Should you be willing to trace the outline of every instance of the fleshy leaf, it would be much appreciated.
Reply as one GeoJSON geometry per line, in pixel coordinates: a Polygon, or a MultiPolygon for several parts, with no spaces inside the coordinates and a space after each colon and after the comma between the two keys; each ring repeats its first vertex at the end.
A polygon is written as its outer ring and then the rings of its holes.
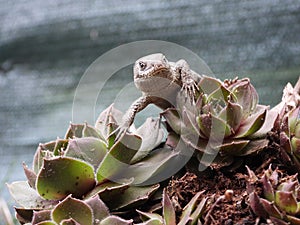
{"type": "Polygon", "coordinates": [[[86,194],[84,199],[89,199],[89,198],[99,194],[100,197],[105,195],[108,196],[112,196],[117,195],[120,193],[121,193],[128,188],[132,181],[130,179],[128,182],[122,183],[117,183],[108,181],[97,185],[92,191],[87,194],[86,194]]]}
{"type": "Polygon", "coordinates": [[[86,137],[82,138],[79,138],[71,139],[65,153],[65,156],[70,157],[77,158],[89,163],[93,165],[95,169],[98,168],[99,165],[108,151],[107,148],[106,144],[100,139],[99,139],[92,137],[86,137]]]}
{"type": "MultiPolygon", "coordinates": [[[[156,213],[152,213],[144,212],[137,210],[136,210],[140,215],[141,219],[144,221],[148,219],[150,219],[151,221],[160,222],[157,224],[163,224],[163,220],[162,216],[156,213]]],[[[155,222],[154,224],[156,224],[155,222]]]]}
{"type": "Polygon", "coordinates": [[[132,159],[141,145],[142,141],[140,137],[135,135],[129,134],[125,134],[122,139],[118,140],[112,147],[101,162],[97,171],[97,181],[100,183],[107,179],[120,182],[120,180],[131,178],[124,172],[128,168],[132,159]]]}
{"type": "Polygon", "coordinates": [[[122,121],[123,113],[115,108],[112,103],[111,105],[100,114],[95,124],[96,129],[98,129],[99,130],[102,137],[104,137],[105,140],[109,140],[108,139],[112,131],[116,128],[117,124],[120,124],[122,121]]]}
{"type": "Polygon", "coordinates": [[[257,107],[257,111],[252,115],[248,117],[240,127],[238,131],[235,135],[235,138],[241,138],[249,136],[253,134],[261,128],[265,120],[267,109],[266,111],[266,107],[258,105],[257,107]]]}
{"type": "Polygon", "coordinates": [[[27,209],[15,207],[16,214],[15,215],[17,220],[22,224],[31,223],[33,215],[33,210],[31,209],[27,209]]]}
{"type": "MultiPolygon", "coordinates": [[[[193,215],[193,219],[191,216],[195,207],[196,207],[196,203],[198,200],[200,196],[203,192],[198,192],[190,201],[184,208],[181,216],[180,221],[178,224],[179,225],[184,225],[188,223],[190,221],[197,218],[196,217],[199,215],[193,215]]],[[[196,210],[197,211],[199,211],[198,207],[196,210]]],[[[201,206],[202,208],[202,204],[200,204],[201,206]]]]}
{"type": "Polygon", "coordinates": [[[268,211],[269,216],[275,217],[281,219],[283,218],[283,215],[282,214],[277,208],[274,204],[274,202],[270,202],[262,198],[261,197],[260,201],[266,211],[267,213],[268,211]]]}
{"type": "Polygon", "coordinates": [[[219,149],[220,147],[220,154],[223,155],[234,155],[239,156],[241,154],[242,150],[242,149],[246,147],[250,141],[248,140],[234,140],[234,139],[232,140],[227,142],[218,147],[219,149]]]}
{"type": "Polygon", "coordinates": [[[66,133],[65,135],[65,139],[71,139],[75,137],[79,138],[83,137],[83,134],[84,124],[72,124],[72,122],[69,126],[69,128],[66,133]]]}
{"type": "Polygon", "coordinates": [[[169,108],[167,109],[160,114],[166,119],[166,120],[168,124],[172,129],[175,133],[180,134],[181,132],[182,124],[181,119],[179,115],[177,110],[174,108],[169,108]]]}
{"type": "Polygon", "coordinates": [[[268,214],[264,208],[260,200],[260,199],[256,193],[257,192],[252,192],[249,194],[249,198],[250,206],[253,211],[256,215],[261,217],[264,218],[268,218],[268,214]]]}
{"type": "Polygon", "coordinates": [[[86,204],[90,206],[92,210],[94,217],[94,223],[92,224],[97,224],[97,221],[100,221],[109,216],[109,210],[102,200],[100,199],[98,195],[97,195],[92,198],[88,199],[86,202],[86,204]]]}
{"type": "Polygon", "coordinates": [[[131,225],[133,224],[133,220],[125,220],[119,217],[112,215],[114,216],[110,216],[101,221],[99,225],[131,225]]]}
{"type": "Polygon", "coordinates": [[[275,204],[282,210],[289,214],[294,215],[298,212],[297,211],[298,207],[297,202],[295,198],[292,193],[293,192],[277,191],[275,193],[275,204]]]}
{"type": "Polygon", "coordinates": [[[51,210],[44,210],[40,211],[34,211],[33,213],[32,224],[37,224],[44,221],[51,221],[51,210]]]}
{"type": "Polygon", "coordinates": [[[166,190],[164,190],[163,195],[162,206],[163,204],[163,210],[164,224],[167,225],[171,225],[176,224],[176,217],[174,208],[170,199],[166,192],[166,190]]]}
{"type": "Polygon", "coordinates": [[[31,186],[29,187],[35,188],[36,178],[37,178],[36,174],[33,170],[29,169],[25,163],[23,163],[23,168],[29,184],[31,186]]]}
{"type": "Polygon", "coordinates": [[[41,222],[36,224],[37,225],[57,225],[57,223],[50,221],[45,221],[41,222]]]}
{"type": "Polygon", "coordinates": [[[82,201],[75,199],[70,196],[68,196],[68,197],[59,203],[54,209],[52,213],[52,220],[59,224],[61,221],[69,219],[73,219],[74,220],[80,224],[88,225],[92,225],[93,223],[93,216],[92,209],[87,204],[82,201]]]}
{"type": "Polygon", "coordinates": [[[93,167],[90,165],[77,159],[64,157],[60,157],[48,160],[45,158],[41,172],[38,174],[37,183],[37,191],[43,198],[48,199],[59,200],[71,194],[75,197],[79,198],[92,189],[95,185],[95,179],[93,167]]]}
{"type": "Polygon", "coordinates": [[[265,198],[272,202],[273,200],[274,202],[274,191],[272,185],[270,181],[266,175],[267,174],[264,174],[261,179],[263,184],[263,190],[265,198]]]}
{"type": "Polygon", "coordinates": [[[84,123],[84,126],[82,131],[83,137],[92,137],[104,140],[104,137],[101,136],[99,131],[95,128],[91,126],[86,123],[84,123]]]}
{"type": "Polygon", "coordinates": [[[200,81],[198,86],[202,91],[204,94],[208,95],[215,91],[217,89],[222,85],[221,81],[215,78],[210,77],[206,76],[203,76],[203,77],[200,81]]]}
{"type": "Polygon", "coordinates": [[[144,124],[142,126],[137,129],[136,134],[142,137],[142,143],[136,154],[134,156],[130,163],[132,163],[131,164],[140,160],[149,154],[149,152],[159,145],[161,142],[164,136],[164,132],[162,128],[160,128],[160,121],[161,120],[157,119],[148,118],[144,124]]]}
{"type": "Polygon", "coordinates": [[[58,202],[54,201],[49,201],[42,199],[34,189],[30,187],[28,183],[25,181],[18,181],[10,184],[7,184],[7,186],[11,195],[18,204],[23,207],[27,209],[46,209],[51,208],[58,202]]]}
{"type": "Polygon", "coordinates": [[[100,195],[100,197],[106,204],[111,210],[125,210],[129,208],[134,208],[146,202],[154,193],[158,189],[160,185],[156,184],[157,185],[139,187],[137,186],[131,186],[118,195],[113,195],[115,196],[109,195],[100,195]]]}

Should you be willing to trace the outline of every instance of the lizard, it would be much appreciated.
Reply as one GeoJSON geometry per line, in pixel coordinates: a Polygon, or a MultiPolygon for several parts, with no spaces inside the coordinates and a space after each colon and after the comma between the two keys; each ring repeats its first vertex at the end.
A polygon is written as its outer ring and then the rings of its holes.
{"type": "Polygon", "coordinates": [[[175,105],[177,96],[180,91],[186,101],[189,100],[192,104],[195,103],[196,92],[199,91],[198,84],[202,76],[192,70],[191,70],[187,62],[183,59],[181,59],[176,62],[169,62],[163,53],[157,53],[149,55],[140,58],[136,61],[133,67],[133,77],[135,86],[142,92],[142,96],[133,102],[122,118],[122,121],[116,131],[117,134],[116,139],[117,141],[126,132],[133,122],[136,114],[146,108],[149,104],[153,104],[164,110],[175,105]]]}

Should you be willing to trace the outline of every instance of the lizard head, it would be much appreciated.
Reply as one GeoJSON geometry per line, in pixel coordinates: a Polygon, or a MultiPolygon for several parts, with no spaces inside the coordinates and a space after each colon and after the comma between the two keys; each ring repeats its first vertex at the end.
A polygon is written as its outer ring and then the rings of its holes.
{"type": "Polygon", "coordinates": [[[168,84],[173,80],[172,75],[173,77],[170,64],[164,55],[160,53],[155,53],[157,54],[153,54],[145,56],[141,58],[136,61],[133,69],[134,79],[135,84],[137,88],[143,91],[147,92],[148,89],[153,90],[157,87],[160,86],[159,88],[165,88],[162,86],[166,85],[170,85],[168,84]]]}

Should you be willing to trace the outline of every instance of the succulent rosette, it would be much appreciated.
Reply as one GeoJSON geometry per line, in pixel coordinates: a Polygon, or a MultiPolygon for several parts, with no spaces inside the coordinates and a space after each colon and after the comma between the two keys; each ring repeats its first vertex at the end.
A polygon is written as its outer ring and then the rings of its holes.
{"type": "Polygon", "coordinates": [[[178,157],[178,153],[174,152],[171,148],[162,144],[164,134],[159,125],[159,119],[148,118],[144,124],[137,129],[132,128],[132,133],[128,133],[115,142],[114,131],[122,117],[122,113],[111,106],[100,114],[94,127],[87,124],[71,124],[64,138],[38,145],[32,164],[32,168],[28,168],[24,163],[24,170],[28,181],[18,181],[8,184],[9,191],[19,205],[16,209],[16,217],[21,223],[46,224],[131,224],[133,221],[126,221],[107,212],[120,215],[134,210],[138,206],[153,200],[153,196],[158,190],[160,186],[155,178],[165,171],[169,161],[178,157]],[[95,216],[97,211],[105,213],[105,215],[95,216]],[[82,215],[79,209],[86,210],[86,216],[82,215]],[[101,220],[110,221],[105,223],[101,220]]]}
{"type": "Polygon", "coordinates": [[[262,128],[267,115],[267,106],[258,104],[258,94],[248,78],[241,79],[227,80],[223,82],[215,78],[203,76],[198,85],[200,91],[195,104],[189,104],[179,95],[177,102],[177,108],[172,108],[168,109],[162,113],[171,131],[175,132],[186,143],[199,151],[214,154],[218,151],[220,156],[240,156],[247,155],[260,150],[267,145],[267,140],[263,139],[268,131],[271,130],[271,126],[262,128]]]}
{"type": "Polygon", "coordinates": [[[252,171],[248,169],[249,173],[248,186],[249,198],[249,202],[251,207],[253,211],[256,215],[265,219],[269,219],[275,224],[286,225],[284,224],[300,225],[300,185],[296,175],[292,176],[284,176],[278,169],[272,170],[270,165],[269,169],[266,170],[261,178],[256,177],[252,171]]]}
{"type": "Polygon", "coordinates": [[[283,117],[281,125],[279,139],[280,137],[280,146],[283,154],[294,166],[299,173],[300,169],[300,107],[296,107],[298,108],[295,108],[290,111],[283,117]]]}

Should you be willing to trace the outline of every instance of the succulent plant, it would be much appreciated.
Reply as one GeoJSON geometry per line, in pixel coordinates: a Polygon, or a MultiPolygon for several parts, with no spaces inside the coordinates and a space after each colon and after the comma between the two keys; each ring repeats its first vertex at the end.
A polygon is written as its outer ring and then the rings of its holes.
{"type": "Polygon", "coordinates": [[[203,214],[206,208],[207,197],[203,198],[199,201],[202,192],[198,192],[190,201],[184,208],[181,215],[179,220],[176,222],[176,216],[174,207],[166,191],[164,191],[163,196],[162,205],[163,211],[162,215],[154,213],[147,213],[139,211],[141,217],[144,222],[136,225],[172,225],[178,224],[176,225],[184,225],[188,224],[190,225],[201,224],[199,219],[203,214]]]}
{"type": "Polygon", "coordinates": [[[138,129],[133,128],[132,133],[125,134],[120,140],[116,141],[113,133],[122,117],[122,113],[111,106],[101,113],[94,127],[87,124],[71,124],[64,138],[39,145],[34,157],[31,170],[24,163],[24,170],[28,180],[14,182],[8,185],[10,193],[20,206],[16,208],[16,217],[22,223],[29,223],[33,221],[37,213],[51,215],[52,222],[47,223],[70,224],[80,223],[74,218],[64,218],[58,222],[54,216],[63,202],[69,201],[84,205],[97,196],[102,200],[113,213],[120,213],[134,210],[138,206],[149,200],[159,187],[158,181],[168,178],[164,173],[165,169],[173,159],[178,161],[178,153],[174,152],[169,146],[156,147],[162,143],[163,131],[159,125],[159,119],[149,119],[138,129]]]}
{"type": "Polygon", "coordinates": [[[267,125],[263,126],[267,115],[267,107],[263,105],[258,105],[258,94],[248,78],[241,79],[227,80],[223,82],[215,78],[204,76],[198,84],[200,92],[195,104],[187,104],[179,95],[177,103],[177,108],[169,108],[162,113],[170,129],[178,135],[184,142],[203,153],[214,156],[219,152],[219,156],[240,156],[247,155],[260,150],[267,145],[267,140],[263,138],[272,127],[267,125]]]}
{"type": "Polygon", "coordinates": [[[256,215],[261,217],[265,219],[269,219],[275,224],[289,224],[296,225],[300,224],[300,185],[296,175],[292,176],[284,176],[278,169],[272,170],[270,166],[264,173],[260,180],[258,179],[251,170],[248,169],[249,173],[248,185],[249,199],[250,205],[253,211],[256,215]],[[261,186],[262,188],[261,194],[259,191],[261,186]]]}
{"type": "Polygon", "coordinates": [[[281,125],[279,133],[280,144],[281,152],[285,159],[286,159],[293,164],[292,165],[296,168],[297,172],[300,172],[300,116],[300,107],[298,107],[293,109],[284,116],[281,125]]]}

